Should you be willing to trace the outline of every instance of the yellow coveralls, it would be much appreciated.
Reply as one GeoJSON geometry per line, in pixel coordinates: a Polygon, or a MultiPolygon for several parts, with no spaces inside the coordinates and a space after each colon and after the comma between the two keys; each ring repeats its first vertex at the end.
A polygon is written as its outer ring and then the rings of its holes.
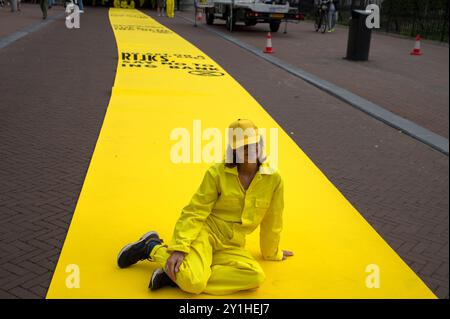
{"type": "Polygon", "coordinates": [[[167,259],[174,250],[187,253],[176,275],[176,282],[182,290],[195,294],[204,293],[216,295],[223,295],[258,287],[264,280],[265,276],[262,268],[245,248],[245,235],[251,233],[260,225],[260,246],[262,257],[266,260],[280,261],[283,257],[282,251],[279,247],[280,235],[282,229],[283,193],[283,182],[279,173],[263,162],[246,192],[242,187],[238,177],[237,166],[231,168],[222,163],[218,163],[211,166],[206,172],[200,186],[188,205],[184,208],[175,226],[171,243],[155,246],[150,255],[150,260],[158,263],[165,269],[167,259]]]}
{"type": "Polygon", "coordinates": [[[167,17],[173,18],[174,16],[174,0],[166,0],[166,11],[167,17]]]}

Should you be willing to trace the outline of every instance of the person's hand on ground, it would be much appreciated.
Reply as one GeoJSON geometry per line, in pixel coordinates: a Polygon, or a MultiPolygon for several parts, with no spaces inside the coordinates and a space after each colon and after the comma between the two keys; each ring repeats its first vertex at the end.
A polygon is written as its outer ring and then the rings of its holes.
{"type": "Polygon", "coordinates": [[[283,260],[286,260],[288,256],[289,257],[290,257],[294,255],[295,254],[291,251],[283,250],[283,260]]]}
{"type": "Polygon", "coordinates": [[[176,251],[171,254],[166,263],[166,267],[165,271],[169,277],[170,278],[175,282],[176,276],[176,274],[179,270],[179,268],[184,259],[185,254],[182,252],[176,251]]]}

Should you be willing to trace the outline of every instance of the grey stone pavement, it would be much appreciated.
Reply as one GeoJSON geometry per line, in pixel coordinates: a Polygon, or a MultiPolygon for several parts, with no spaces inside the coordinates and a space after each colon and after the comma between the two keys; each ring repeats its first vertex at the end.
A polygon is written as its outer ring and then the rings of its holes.
{"type": "MultiPolygon", "coordinates": [[[[105,9],[88,7],[82,19],[80,32],[70,34],[70,41],[62,41],[69,34],[60,19],[0,50],[0,189],[0,298],[40,298],[45,297],[81,188],[104,116],[114,79],[117,56],[115,42],[105,9]]],[[[153,11],[143,10],[198,47],[221,65],[252,94],[375,229],[440,298],[448,298],[449,258],[448,210],[449,206],[448,177],[448,157],[376,120],[314,87],[201,28],[195,28],[183,19],[157,18],[153,11]]],[[[306,41],[305,33],[312,38],[324,36],[320,40],[343,33],[320,35],[299,29],[296,39],[295,28],[307,28],[300,24],[289,28],[290,41],[278,41],[282,34],[274,35],[274,43],[277,56],[295,63],[287,52],[297,41],[303,41],[302,53],[311,65],[317,65],[307,71],[319,76],[349,72],[340,58],[330,57],[327,49],[317,50],[306,41]]],[[[373,102],[394,100],[401,107],[400,94],[395,90],[388,91],[391,98],[387,98],[384,81],[376,79],[380,84],[372,88],[373,102]]],[[[264,47],[265,29],[261,31],[245,31],[232,34],[264,47]]],[[[422,70],[424,78],[432,77],[429,73],[443,74],[442,66],[430,60],[422,70]]],[[[390,82],[397,66],[393,65],[388,77],[379,68],[366,67],[376,76],[390,82]]],[[[448,130],[448,122],[430,118],[430,130],[448,130]]],[[[379,35],[383,46],[395,45],[393,38],[379,35]]],[[[448,96],[448,79],[436,93],[448,96]]],[[[409,105],[399,109],[398,114],[410,114],[409,105]]],[[[385,67],[391,63],[380,57],[376,62],[385,67]]],[[[439,62],[440,51],[437,45],[434,53],[439,62]]],[[[424,116],[428,118],[429,108],[423,108],[424,116]]],[[[401,78],[407,73],[398,70],[401,78]]],[[[410,47],[403,44],[408,54],[410,47]]],[[[424,89],[417,83],[418,90],[424,89]]]]}

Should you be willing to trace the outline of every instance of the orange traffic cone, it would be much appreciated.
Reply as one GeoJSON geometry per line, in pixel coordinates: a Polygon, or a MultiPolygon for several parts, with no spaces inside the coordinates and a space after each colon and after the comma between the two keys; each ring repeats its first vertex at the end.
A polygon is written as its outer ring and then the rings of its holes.
{"type": "Polygon", "coordinates": [[[268,32],[266,46],[265,50],[262,52],[267,53],[274,53],[272,46],[272,39],[271,32],[268,32]]]}
{"type": "Polygon", "coordinates": [[[197,21],[201,21],[203,18],[202,11],[198,11],[197,16],[197,21]]]}
{"type": "Polygon", "coordinates": [[[421,48],[421,42],[420,44],[421,39],[420,35],[417,35],[416,38],[414,47],[410,54],[413,55],[418,56],[422,55],[421,48]]]}

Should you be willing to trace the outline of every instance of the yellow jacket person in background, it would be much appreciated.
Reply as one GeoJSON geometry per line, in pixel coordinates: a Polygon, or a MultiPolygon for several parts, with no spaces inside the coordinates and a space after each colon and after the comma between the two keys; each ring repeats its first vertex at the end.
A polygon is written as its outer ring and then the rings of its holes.
{"type": "Polygon", "coordinates": [[[240,119],[231,124],[228,131],[232,132],[225,161],[212,165],[206,172],[198,189],[187,206],[183,208],[181,215],[175,225],[171,243],[166,246],[155,231],[147,232],[136,242],[125,246],[119,253],[118,264],[120,268],[125,268],[141,260],[147,259],[157,263],[162,267],[155,270],[151,278],[149,287],[153,290],[166,286],[177,286],[184,291],[196,294],[204,293],[216,295],[224,295],[259,287],[266,277],[259,264],[245,248],[245,236],[260,226],[260,249],[264,260],[281,261],[294,254],[289,251],[281,250],[279,246],[282,228],[283,196],[283,181],[279,173],[266,162],[262,155],[262,141],[257,128],[250,120],[240,119]]]}
{"type": "Polygon", "coordinates": [[[167,17],[172,18],[174,17],[174,0],[166,0],[166,9],[167,17]]]}

